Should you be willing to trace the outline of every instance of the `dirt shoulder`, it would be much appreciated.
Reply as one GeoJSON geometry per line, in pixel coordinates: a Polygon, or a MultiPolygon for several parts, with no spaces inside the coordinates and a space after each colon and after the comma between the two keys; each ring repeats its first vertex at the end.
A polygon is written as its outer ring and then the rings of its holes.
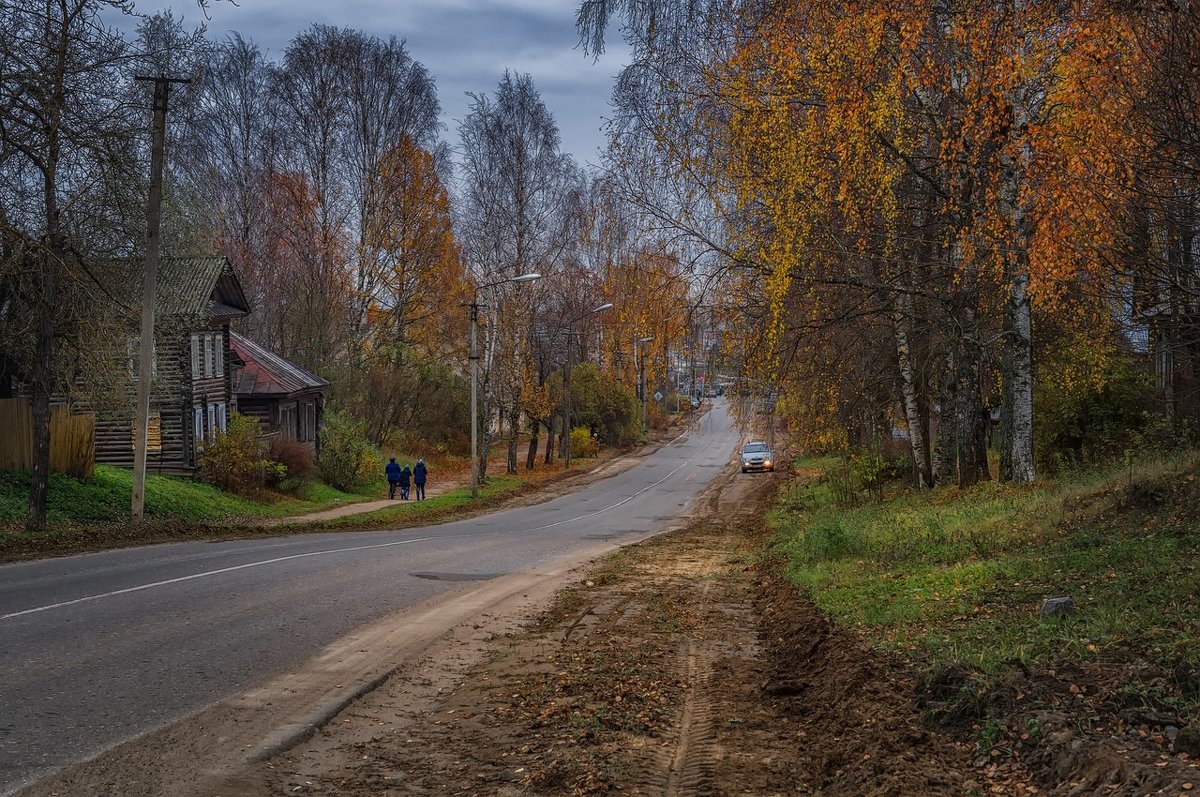
{"type": "Polygon", "coordinates": [[[762,512],[771,493],[771,479],[729,475],[710,494],[695,523],[608,556],[569,585],[531,625],[518,627],[481,648],[429,659],[411,671],[397,674],[334,716],[308,740],[232,774],[213,793],[241,795],[477,794],[481,795],[629,793],[678,794],[772,793],[961,795],[980,789],[968,746],[923,728],[918,718],[910,675],[876,656],[866,642],[838,631],[759,561],[762,512]]]}

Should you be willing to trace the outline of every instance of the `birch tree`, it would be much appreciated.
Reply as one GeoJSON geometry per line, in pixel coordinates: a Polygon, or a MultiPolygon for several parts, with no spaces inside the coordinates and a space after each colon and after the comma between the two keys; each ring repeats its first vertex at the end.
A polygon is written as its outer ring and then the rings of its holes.
{"type": "MultiPolygon", "coordinates": [[[[566,242],[561,207],[572,184],[574,168],[571,159],[560,151],[558,128],[529,75],[505,72],[494,95],[473,94],[470,110],[460,126],[461,182],[459,216],[459,239],[470,274],[480,286],[528,273],[552,274],[566,242]]],[[[484,475],[490,432],[489,419],[496,415],[507,425],[509,472],[516,472],[516,444],[522,416],[522,377],[529,354],[530,327],[541,286],[523,285],[520,290],[501,289],[481,298],[488,302],[481,373],[483,425],[480,473],[484,475]]]]}

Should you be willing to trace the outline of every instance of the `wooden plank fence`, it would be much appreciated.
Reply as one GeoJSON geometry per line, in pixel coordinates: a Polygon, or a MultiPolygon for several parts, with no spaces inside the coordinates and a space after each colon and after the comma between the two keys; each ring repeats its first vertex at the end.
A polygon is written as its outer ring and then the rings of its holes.
{"type": "MultiPolygon", "coordinates": [[[[96,419],[94,413],[71,413],[68,407],[60,405],[52,408],[51,414],[50,469],[80,478],[91,478],[95,467],[95,435],[96,419]]],[[[31,406],[25,397],[0,399],[0,470],[31,469],[33,464],[33,422],[31,406]]]]}

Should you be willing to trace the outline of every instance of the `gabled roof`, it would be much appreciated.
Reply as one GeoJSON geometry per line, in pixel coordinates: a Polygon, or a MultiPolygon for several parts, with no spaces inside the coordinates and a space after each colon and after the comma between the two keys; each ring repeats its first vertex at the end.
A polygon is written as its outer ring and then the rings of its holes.
{"type": "MultiPolygon", "coordinates": [[[[176,258],[160,258],[156,289],[156,314],[160,316],[195,315],[216,318],[223,320],[245,316],[250,312],[250,305],[232,264],[225,257],[198,257],[176,258]]],[[[129,277],[119,288],[125,299],[135,304],[140,304],[144,271],[144,260],[136,259],[122,262],[129,277]]]]}
{"type": "Polygon", "coordinates": [[[269,396],[284,397],[299,393],[326,389],[329,383],[243,336],[230,330],[230,344],[236,357],[244,363],[238,371],[234,386],[234,393],[240,396],[269,396]]]}

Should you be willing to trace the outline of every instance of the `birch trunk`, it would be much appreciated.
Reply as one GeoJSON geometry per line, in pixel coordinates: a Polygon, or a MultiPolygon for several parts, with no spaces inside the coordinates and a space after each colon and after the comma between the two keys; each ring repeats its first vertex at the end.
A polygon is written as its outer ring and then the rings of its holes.
{"type": "Polygon", "coordinates": [[[1011,462],[1011,478],[1014,483],[1021,484],[1034,482],[1036,476],[1033,457],[1033,397],[1031,320],[1030,305],[1027,291],[1029,278],[1027,270],[1013,278],[1009,301],[1012,329],[1009,337],[1011,362],[1011,422],[1006,426],[1012,438],[1004,443],[1008,449],[1011,462]]]}
{"type": "MultiPolygon", "coordinates": [[[[1005,198],[1009,206],[1012,239],[1006,260],[1009,293],[1005,306],[1004,398],[1008,406],[1002,408],[1003,419],[1002,454],[1002,475],[1006,475],[1017,485],[1035,481],[1033,454],[1033,393],[1031,312],[1028,293],[1029,281],[1029,247],[1032,236],[1032,209],[1021,193],[1022,180],[1032,169],[1032,148],[1028,141],[1023,141],[1015,153],[1001,158],[1005,168],[1005,198]],[[1009,472],[1004,474],[1005,463],[1009,472]]],[[[1014,130],[1025,130],[1026,116],[1023,103],[1018,101],[1013,104],[1014,130]]]]}
{"type": "Polygon", "coordinates": [[[901,381],[901,387],[917,486],[920,490],[932,487],[933,482],[928,463],[925,433],[919,408],[918,388],[908,335],[908,323],[911,316],[911,296],[904,294],[898,300],[900,307],[895,313],[893,321],[901,381]]]}

